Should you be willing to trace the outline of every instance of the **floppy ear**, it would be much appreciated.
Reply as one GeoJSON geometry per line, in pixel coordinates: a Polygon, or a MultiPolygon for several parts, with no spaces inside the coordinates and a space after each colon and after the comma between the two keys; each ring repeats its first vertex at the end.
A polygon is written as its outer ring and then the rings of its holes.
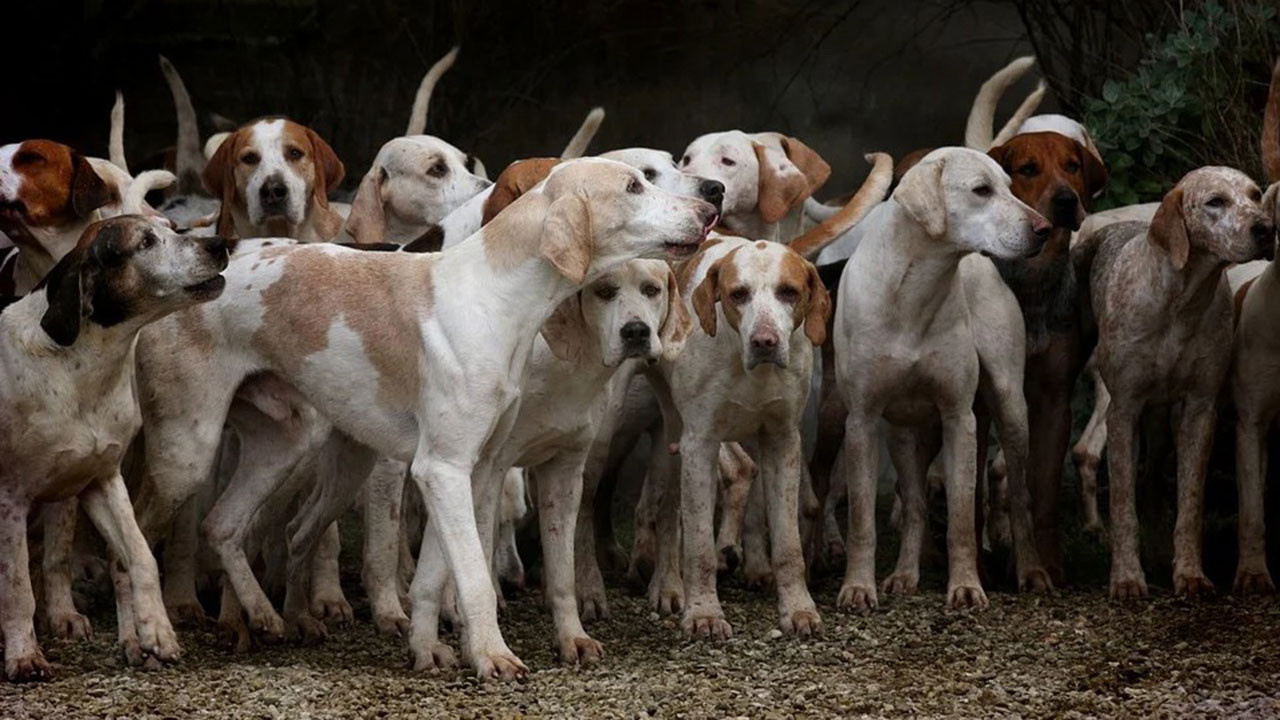
{"type": "Polygon", "coordinates": [[[75,217],[83,217],[114,199],[112,191],[105,182],[93,169],[90,163],[79,152],[71,151],[72,170],[70,202],[75,217]]]}
{"type": "Polygon", "coordinates": [[[385,236],[386,227],[382,193],[382,188],[387,176],[385,168],[376,164],[366,174],[362,180],[352,203],[350,212],[345,225],[355,242],[362,244],[381,242],[385,236]]]}
{"type": "Polygon", "coordinates": [[[1148,232],[1148,241],[1168,254],[1175,269],[1180,271],[1185,265],[1189,256],[1189,240],[1183,212],[1183,192],[1180,187],[1176,187],[1165,195],[1153,219],[1148,232]]]}
{"type": "Polygon", "coordinates": [[[314,167],[316,171],[313,189],[313,198],[317,206],[317,216],[314,224],[321,238],[329,240],[336,236],[344,224],[341,216],[329,207],[328,192],[340,184],[345,174],[345,168],[332,149],[321,137],[310,128],[306,128],[305,132],[312,147],[314,167]]]}
{"type": "Polygon", "coordinates": [[[579,192],[554,201],[548,209],[540,241],[540,252],[563,276],[576,284],[580,284],[585,280],[592,256],[592,235],[591,218],[588,203],[579,192]]]}
{"type": "Polygon", "coordinates": [[[226,237],[236,236],[232,214],[230,209],[235,199],[236,193],[234,169],[240,143],[241,134],[238,130],[221,142],[207,163],[202,174],[203,183],[207,191],[220,199],[221,203],[216,229],[218,235],[226,237]]]}
{"type": "Polygon", "coordinates": [[[485,201],[482,211],[482,225],[486,224],[510,204],[547,177],[553,167],[560,163],[559,158],[531,158],[513,162],[499,176],[490,195],[485,201]]]}
{"type": "Polygon", "coordinates": [[[724,258],[720,258],[712,264],[703,280],[694,291],[692,297],[692,305],[704,332],[711,337],[715,337],[717,329],[717,319],[716,304],[719,293],[719,274],[724,258]]]}
{"type": "Polygon", "coordinates": [[[757,143],[752,143],[759,165],[758,196],[758,208],[761,218],[767,223],[776,223],[783,219],[792,209],[802,203],[811,194],[808,179],[789,159],[775,160],[770,157],[767,146],[757,143]]]}
{"type": "Polygon", "coordinates": [[[806,260],[807,271],[808,303],[804,321],[805,334],[814,347],[820,347],[825,343],[827,335],[827,324],[830,318],[832,310],[830,296],[815,266],[806,260]]]}
{"type": "Polygon", "coordinates": [[[574,363],[579,361],[591,339],[581,310],[580,293],[576,293],[556,307],[541,329],[542,335],[554,355],[561,360],[574,363]]]}
{"type": "Polygon", "coordinates": [[[943,160],[939,159],[926,164],[919,164],[904,174],[892,197],[915,221],[921,225],[929,236],[939,238],[946,232],[946,212],[941,179],[944,164],[943,160]]]}
{"type": "Polygon", "coordinates": [[[815,192],[823,186],[831,174],[831,169],[828,163],[815,151],[799,140],[793,137],[786,137],[781,140],[781,145],[788,158],[800,171],[805,177],[808,184],[809,194],[815,192]]]}
{"type": "Polygon", "coordinates": [[[1086,193],[1089,198],[1096,198],[1101,194],[1109,178],[1105,165],[1097,154],[1084,146],[1080,146],[1081,165],[1086,187],[1086,193]]]}
{"type": "Polygon", "coordinates": [[[86,262],[87,253],[82,245],[64,256],[50,271],[43,281],[48,307],[40,322],[41,327],[55,342],[64,347],[72,345],[78,337],[82,320],[91,312],[90,303],[93,293],[93,286],[97,273],[93,262],[86,262]]]}
{"type": "Polygon", "coordinates": [[[992,158],[995,162],[1001,166],[1007,173],[1010,169],[1007,163],[1010,150],[1007,144],[991,147],[987,152],[988,156],[992,158]]]}
{"type": "Polygon", "coordinates": [[[693,323],[680,293],[677,279],[674,271],[667,267],[667,309],[659,333],[663,359],[670,361],[675,359],[682,349],[685,341],[693,328],[693,323]]]}

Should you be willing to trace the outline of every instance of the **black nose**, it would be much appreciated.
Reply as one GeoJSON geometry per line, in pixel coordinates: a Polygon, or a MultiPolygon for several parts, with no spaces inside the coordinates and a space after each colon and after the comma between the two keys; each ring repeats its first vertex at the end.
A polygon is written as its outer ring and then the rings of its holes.
{"type": "Polygon", "coordinates": [[[703,180],[699,186],[699,194],[701,198],[711,203],[716,207],[718,212],[721,208],[724,196],[724,185],[718,181],[712,180],[703,180]]]}
{"type": "Polygon", "coordinates": [[[633,344],[648,340],[651,333],[650,327],[644,322],[637,320],[632,320],[623,325],[620,331],[621,337],[623,341],[629,344],[633,344]]]}
{"type": "Polygon", "coordinates": [[[215,257],[226,255],[228,251],[228,243],[225,238],[218,236],[213,236],[204,239],[205,249],[209,254],[215,257]]]}
{"type": "Polygon", "coordinates": [[[1255,241],[1260,243],[1271,240],[1274,230],[1274,226],[1266,222],[1257,222],[1251,226],[1251,233],[1255,241]]]}
{"type": "Polygon", "coordinates": [[[288,194],[288,190],[283,180],[277,177],[271,177],[264,182],[259,191],[260,199],[264,204],[273,205],[278,205],[284,202],[288,194]]]}

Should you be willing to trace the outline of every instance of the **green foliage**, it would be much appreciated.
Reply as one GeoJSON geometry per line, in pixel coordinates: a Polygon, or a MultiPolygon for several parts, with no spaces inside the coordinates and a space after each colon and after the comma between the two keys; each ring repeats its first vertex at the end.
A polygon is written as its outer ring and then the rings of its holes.
{"type": "Polygon", "coordinates": [[[1147,35],[1144,53],[1136,68],[1123,77],[1106,80],[1098,96],[1085,99],[1084,110],[1085,121],[1112,173],[1107,192],[1097,209],[1158,199],[1187,171],[1206,164],[1230,165],[1261,177],[1258,140],[1270,66],[1280,42],[1280,21],[1275,0],[1241,0],[1224,5],[1214,1],[1181,12],[1179,25],[1162,37],[1147,35]]]}

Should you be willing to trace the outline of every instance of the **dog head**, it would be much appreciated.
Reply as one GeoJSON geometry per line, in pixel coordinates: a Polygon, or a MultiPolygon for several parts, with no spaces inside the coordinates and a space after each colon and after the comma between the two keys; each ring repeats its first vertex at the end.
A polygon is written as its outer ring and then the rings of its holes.
{"type": "Polygon", "coordinates": [[[1009,176],[988,155],[966,148],[941,148],[930,153],[904,174],[891,198],[932,238],[966,251],[975,251],[1005,259],[1028,257],[1039,252],[1050,232],[1050,224],[1033,209],[1011,194],[1009,176]]]}
{"type": "Polygon", "coordinates": [[[1275,253],[1275,227],[1274,210],[1264,209],[1262,191],[1246,174],[1232,168],[1211,166],[1199,168],[1185,175],[1163,199],[1152,221],[1148,234],[1149,241],[1168,255],[1175,269],[1184,268],[1192,252],[1204,252],[1223,261],[1236,263],[1265,258],[1273,258],[1275,253]]]}
{"type": "MultiPolygon", "coordinates": [[[[38,234],[38,229],[56,229],[87,221],[95,210],[110,203],[119,201],[118,191],[99,175],[87,158],[68,146],[47,140],[29,140],[0,147],[0,229],[20,242],[38,234]]],[[[65,253],[68,248],[61,248],[56,257],[65,253]]],[[[45,248],[52,253],[55,249],[45,248]]]]}
{"type": "Polygon", "coordinates": [[[221,237],[194,238],[181,235],[144,216],[127,215],[96,222],[87,228],[76,247],[59,261],[41,283],[49,304],[40,325],[57,344],[72,346],[86,321],[106,328],[130,321],[139,326],[187,306],[217,298],[226,282],[220,274],[228,262],[227,242],[221,237]]]}
{"type": "Polygon", "coordinates": [[[797,139],[776,133],[747,134],[738,130],[701,135],[687,147],[680,162],[680,168],[687,173],[718,181],[724,186],[723,213],[727,219],[753,215],[766,224],[778,223],[825,183],[830,174],[830,167],[817,153],[797,139]]]}
{"type": "Polygon", "coordinates": [[[490,186],[491,182],[475,173],[475,158],[444,141],[432,136],[397,137],[383,145],[357,191],[347,223],[347,229],[358,243],[393,241],[401,242],[415,238],[467,201],[490,186]]]}
{"type": "Polygon", "coordinates": [[[702,177],[677,169],[671,154],[664,151],[646,148],[629,148],[602,153],[600,157],[625,163],[641,171],[646,179],[661,189],[680,194],[700,198],[712,204],[719,211],[723,210],[725,187],[720,181],[702,177]]]}
{"type": "Polygon", "coordinates": [[[692,321],[681,298],[674,273],[665,261],[651,259],[639,259],[629,261],[591,282],[578,293],[560,305],[543,327],[542,333],[555,354],[562,359],[577,362],[594,343],[603,366],[614,367],[626,359],[637,358],[649,360],[676,358],[692,328],[692,321]]]}
{"type": "Polygon", "coordinates": [[[341,217],[329,208],[328,193],[341,182],[346,169],[333,150],[315,131],[285,118],[261,119],[241,127],[227,137],[217,148],[205,167],[203,178],[206,189],[223,202],[217,228],[219,234],[262,234],[272,227],[277,228],[274,234],[287,235],[309,218],[319,237],[331,240],[343,226],[341,217]],[[237,228],[235,218],[238,213],[249,226],[237,228]]]}
{"type": "MultiPolygon", "coordinates": [[[[793,335],[800,332],[816,347],[825,343],[827,322],[831,313],[830,297],[815,267],[800,255],[782,244],[762,241],[750,242],[738,241],[735,247],[712,262],[705,276],[692,293],[692,304],[703,331],[714,338],[718,329],[717,302],[729,326],[740,335],[742,358],[745,367],[750,370],[763,362],[783,368],[788,366],[793,335]]],[[[710,245],[707,252],[716,254],[716,245],[710,245]]]]}
{"type": "Polygon", "coordinates": [[[580,285],[593,274],[605,272],[624,261],[638,257],[673,258],[691,256],[720,216],[709,202],[663,190],[646,180],[640,171],[619,162],[596,158],[584,158],[565,162],[554,167],[544,182],[511,205],[508,211],[494,218],[487,228],[497,227],[495,237],[505,234],[502,226],[508,223],[528,224],[536,221],[524,212],[512,213],[517,207],[542,208],[539,254],[570,281],[580,285]]]}
{"type": "Polygon", "coordinates": [[[1014,195],[1051,221],[1054,227],[1077,231],[1087,214],[1086,203],[1105,187],[1108,176],[1106,169],[1094,154],[1078,141],[1054,131],[1017,134],[1003,145],[991,149],[988,153],[1012,177],[1011,189],[1014,195]]]}

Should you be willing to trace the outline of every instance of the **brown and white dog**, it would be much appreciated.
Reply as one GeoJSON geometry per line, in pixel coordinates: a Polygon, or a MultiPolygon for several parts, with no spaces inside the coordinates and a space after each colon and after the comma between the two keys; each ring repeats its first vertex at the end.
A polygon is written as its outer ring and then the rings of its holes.
{"type": "Polygon", "coordinates": [[[146,217],[131,215],[90,224],[77,245],[58,262],[37,291],[0,313],[0,455],[6,459],[0,467],[0,545],[7,560],[0,564],[0,622],[5,640],[5,671],[10,680],[45,679],[50,671],[37,645],[32,622],[34,603],[28,572],[26,516],[31,505],[78,496],[112,552],[121,644],[129,661],[139,664],[148,656],[164,661],[175,660],[181,652],[162,603],[156,563],[135,522],[119,464],[141,423],[134,381],[135,339],[143,326],[173,312],[218,297],[225,283],[220,274],[227,262],[226,244],[220,237],[191,241],[146,217]]]}
{"type": "Polygon", "coordinates": [[[1261,205],[1262,192],[1250,178],[1232,168],[1204,167],[1187,174],[1163,199],[1150,227],[1128,222],[1109,226],[1087,242],[1095,249],[1089,271],[1091,307],[1098,326],[1098,346],[1093,359],[1111,398],[1107,426],[1112,556],[1110,595],[1118,599],[1145,597],[1148,591],[1138,552],[1138,528],[1134,492],[1138,448],[1135,435],[1142,415],[1151,406],[1174,404],[1177,457],[1177,519],[1174,534],[1174,591],[1194,597],[1214,590],[1202,570],[1201,531],[1205,474],[1212,441],[1218,397],[1230,366],[1233,341],[1232,301],[1223,269],[1228,265],[1275,254],[1274,221],[1261,205]]]}
{"type": "Polygon", "coordinates": [[[203,180],[207,190],[221,200],[216,232],[227,237],[291,237],[307,242],[332,240],[342,230],[343,218],[329,206],[328,194],[344,178],[345,168],[332,149],[315,131],[286,118],[276,117],[254,121],[235,130],[218,147],[203,170],[203,180]]]}

